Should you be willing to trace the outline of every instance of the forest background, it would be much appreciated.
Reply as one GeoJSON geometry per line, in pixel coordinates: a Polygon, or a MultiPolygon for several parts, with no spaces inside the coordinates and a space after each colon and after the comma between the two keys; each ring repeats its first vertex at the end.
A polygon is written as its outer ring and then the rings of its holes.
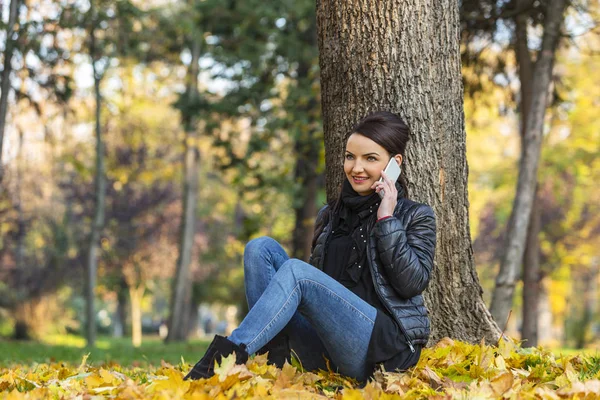
{"type": "MultiPolygon", "coordinates": [[[[0,118],[0,334],[6,338],[47,340],[68,333],[84,337],[93,346],[97,335],[131,336],[134,347],[141,345],[144,333],[173,341],[231,330],[246,311],[242,262],[244,246],[252,238],[268,234],[282,243],[293,257],[308,259],[315,213],[326,200],[321,94],[314,2],[301,0],[273,4],[257,1],[12,1],[2,2],[2,61],[0,118]]],[[[535,322],[536,330],[526,343],[565,347],[596,346],[600,333],[599,294],[600,242],[599,181],[600,97],[598,3],[581,1],[567,7],[550,87],[533,215],[540,221],[526,248],[536,254],[539,268],[534,275],[537,309],[525,319],[535,322]]],[[[520,22],[525,21],[527,49],[534,55],[540,46],[548,2],[510,2],[462,1],[461,6],[461,50],[467,144],[470,229],[477,272],[486,304],[490,304],[505,245],[519,171],[523,58],[517,55],[520,22]]],[[[506,330],[511,336],[521,337],[525,293],[520,273],[506,330]]],[[[522,272],[532,263],[524,261],[522,272]]]]}

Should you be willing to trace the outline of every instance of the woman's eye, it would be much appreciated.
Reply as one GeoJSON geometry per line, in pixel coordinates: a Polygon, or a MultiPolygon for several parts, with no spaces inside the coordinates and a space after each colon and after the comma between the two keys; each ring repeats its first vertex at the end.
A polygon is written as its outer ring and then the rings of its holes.
{"type": "Polygon", "coordinates": [[[348,160],[350,160],[354,157],[352,155],[348,154],[344,157],[348,160]]]}
{"type": "Polygon", "coordinates": [[[369,158],[368,156],[368,161],[377,161],[377,158],[372,156],[370,156],[369,158]]]}

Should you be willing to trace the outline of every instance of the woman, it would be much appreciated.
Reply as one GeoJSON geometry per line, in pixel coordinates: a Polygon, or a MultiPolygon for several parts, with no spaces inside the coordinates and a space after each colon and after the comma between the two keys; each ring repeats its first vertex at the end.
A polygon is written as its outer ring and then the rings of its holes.
{"type": "Polygon", "coordinates": [[[429,320],[421,293],[427,287],[434,265],[436,235],[435,216],[430,206],[409,200],[406,183],[402,174],[398,182],[392,182],[383,171],[392,156],[401,167],[410,131],[400,116],[387,112],[377,112],[366,117],[355,126],[346,143],[344,169],[346,177],[337,200],[319,211],[316,222],[310,264],[296,259],[291,259],[275,240],[265,237],[252,240],[246,247],[244,257],[246,293],[250,311],[238,327],[228,338],[216,336],[204,356],[187,375],[186,379],[208,378],[214,374],[214,360],[235,352],[237,363],[244,363],[251,353],[269,351],[269,360],[281,366],[292,350],[297,354],[305,369],[326,368],[325,358],[331,360],[331,367],[364,383],[380,363],[388,370],[404,370],[416,364],[430,333],[429,320]]]}

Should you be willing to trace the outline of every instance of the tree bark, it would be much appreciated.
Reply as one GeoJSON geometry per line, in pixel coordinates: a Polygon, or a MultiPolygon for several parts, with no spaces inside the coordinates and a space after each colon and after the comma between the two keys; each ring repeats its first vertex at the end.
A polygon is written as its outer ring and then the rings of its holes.
{"type": "Polygon", "coordinates": [[[15,32],[15,28],[17,21],[19,0],[11,0],[9,14],[8,28],[6,34],[6,41],[4,54],[3,68],[0,85],[0,169],[0,191],[3,178],[3,165],[2,161],[3,147],[3,143],[8,105],[8,100],[11,88],[10,81],[10,77],[12,69],[12,58],[16,42],[12,38],[15,32]]]}
{"type": "Polygon", "coordinates": [[[536,61],[533,75],[531,107],[526,120],[525,137],[522,148],[517,187],[508,229],[506,236],[505,249],[492,298],[490,310],[495,319],[501,326],[505,325],[512,305],[515,285],[520,265],[523,259],[526,238],[534,197],[543,133],[544,119],[556,50],[559,40],[564,11],[566,4],[565,0],[551,0],[548,5],[541,50],[536,61]]]}
{"type": "Polygon", "coordinates": [[[388,110],[397,113],[406,120],[412,131],[412,138],[407,148],[405,174],[414,200],[430,204],[435,211],[437,222],[436,268],[425,296],[432,322],[431,344],[446,336],[475,343],[484,338],[489,342],[497,342],[500,332],[483,302],[482,291],[475,269],[469,229],[467,185],[468,178],[459,46],[459,17],[457,0],[445,0],[441,3],[424,0],[390,1],[385,3],[356,0],[343,1],[317,0],[317,9],[326,158],[326,184],[328,199],[334,199],[344,178],[342,166],[345,140],[353,125],[369,111],[388,110]]]}
{"type": "MultiPolygon", "coordinates": [[[[541,227],[541,207],[537,206],[532,211],[528,230],[526,248],[523,261],[523,307],[522,316],[521,339],[525,341],[525,345],[529,347],[535,347],[538,343],[538,334],[539,308],[541,285],[540,255],[539,240],[539,234],[541,227]]],[[[536,203],[540,205],[539,196],[539,186],[535,195],[536,203]]]]}
{"type": "MultiPolygon", "coordinates": [[[[180,234],[179,253],[173,287],[169,324],[169,329],[166,342],[179,341],[185,340],[188,332],[187,323],[188,310],[191,299],[191,290],[190,267],[195,229],[195,223],[198,193],[199,153],[195,120],[188,110],[184,110],[182,119],[185,131],[184,182],[181,229],[180,234]]],[[[187,96],[190,104],[196,102],[199,95],[198,90],[198,77],[199,69],[198,65],[201,47],[200,40],[194,36],[192,48],[192,57],[187,76],[187,96]]]]}

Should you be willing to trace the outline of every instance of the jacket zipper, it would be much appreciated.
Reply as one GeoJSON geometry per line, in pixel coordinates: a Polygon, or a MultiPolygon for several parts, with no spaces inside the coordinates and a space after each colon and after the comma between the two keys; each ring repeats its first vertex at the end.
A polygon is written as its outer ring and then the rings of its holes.
{"type": "MultiPolygon", "coordinates": [[[[395,319],[399,326],[402,332],[412,353],[416,352],[412,342],[409,337],[402,323],[399,319],[395,319]]],[[[373,271],[371,271],[372,278],[374,285],[376,291],[380,298],[383,299],[383,297],[379,290],[379,288],[374,275],[373,271]]],[[[367,243],[367,253],[369,264],[371,260],[370,251],[370,242],[371,238],[369,234],[369,243],[367,243]]],[[[393,310],[392,312],[385,301],[382,301],[382,303],[386,308],[390,314],[390,315],[394,315],[393,310]]]]}

